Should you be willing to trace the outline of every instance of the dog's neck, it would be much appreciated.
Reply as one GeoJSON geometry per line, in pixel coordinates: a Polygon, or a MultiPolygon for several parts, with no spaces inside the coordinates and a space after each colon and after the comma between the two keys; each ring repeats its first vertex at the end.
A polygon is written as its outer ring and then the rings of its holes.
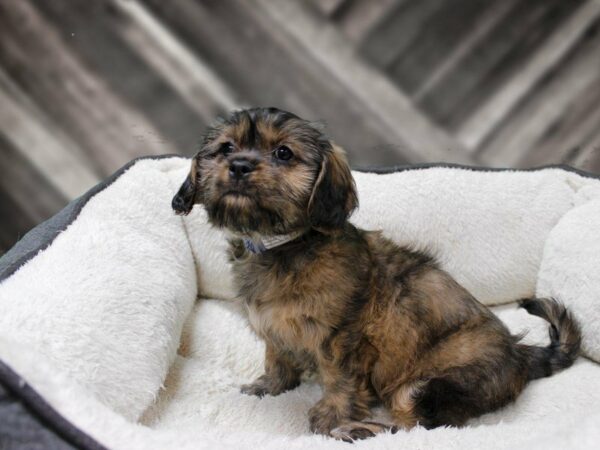
{"type": "Polygon", "coordinates": [[[307,230],[300,230],[287,234],[276,235],[270,236],[242,237],[245,248],[251,253],[256,254],[260,254],[266,251],[285,244],[294,240],[306,233],[307,230]]]}

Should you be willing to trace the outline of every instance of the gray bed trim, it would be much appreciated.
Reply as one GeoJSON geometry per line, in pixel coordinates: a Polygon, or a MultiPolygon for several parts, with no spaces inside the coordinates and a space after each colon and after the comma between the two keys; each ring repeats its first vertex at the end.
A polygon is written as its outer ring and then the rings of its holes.
{"type": "Polygon", "coordinates": [[[63,450],[77,448],[87,450],[109,450],[79,429],[61,415],[51,406],[27,383],[7,365],[0,359],[0,399],[4,400],[0,404],[0,449],[20,449],[27,450],[36,448],[63,450]]]}
{"type": "MultiPolygon", "coordinates": [[[[0,408],[0,419],[3,412],[18,411],[25,414],[24,426],[29,428],[28,435],[38,439],[47,438],[52,447],[59,449],[78,448],[86,450],[107,450],[107,449],[68,421],[46,402],[44,398],[6,364],[0,360],[0,400],[3,391],[9,408],[0,408]],[[31,420],[26,419],[28,413],[31,420]]],[[[92,188],[80,197],[74,200],[56,215],[31,230],[0,259],[0,283],[12,275],[25,263],[51,244],[55,238],[73,222],[90,199],[110,185],[139,160],[181,157],[180,155],[162,155],[134,159],[105,180],[92,188]]],[[[356,168],[357,171],[381,174],[386,174],[411,170],[422,170],[432,168],[454,168],[488,172],[509,171],[537,171],[547,169],[560,169],[590,178],[600,179],[600,175],[587,172],[564,165],[553,165],[527,169],[493,168],[468,166],[448,163],[433,163],[396,166],[383,168],[379,167],[356,168]]],[[[22,448],[41,448],[38,444],[25,441],[22,448]]]]}
{"type": "Polygon", "coordinates": [[[368,167],[370,166],[352,169],[361,172],[381,174],[387,174],[401,172],[409,170],[420,170],[434,168],[451,168],[485,172],[532,172],[550,169],[558,169],[573,173],[587,178],[600,179],[600,174],[589,172],[563,164],[546,165],[529,168],[516,169],[512,168],[498,168],[479,166],[474,166],[451,163],[418,163],[416,164],[391,166],[387,167],[376,167],[378,166],[368,167]]]}

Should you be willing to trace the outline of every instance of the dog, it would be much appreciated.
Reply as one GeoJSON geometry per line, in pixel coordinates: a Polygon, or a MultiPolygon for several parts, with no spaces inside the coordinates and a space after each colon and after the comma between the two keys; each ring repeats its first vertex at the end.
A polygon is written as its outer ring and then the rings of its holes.
{"type": "Polygon", "coordinates": [[[324,395],[309,411],[310,431],[350,442],[387,430],[392,432],[421,425],[428,429],[441,426],[462,426],[469,419],[497,409],[515,400],[528,382],[572,365],[580,350],[581,334],[575,318],[556,299],[523,299],[519,305],[550,323],[550,346],[541,347],[522,344],[493,313],[460,285],[428,254],[399,246],[378,232],[360,230],[347,220],[358,204],[355,184],[343,150],[326,138],[319,127],[291,113],[274,108],[255,108],[235,112],[207,131],[187,177],[171,204],[178,214],[188,214],[196,203],[204,206],[211,224],[228,231],[233,274],[239,293],[245,303],[252,328],[266,343],[265,374],[241,389],[244,394],[274,396],[298,386],[304,371],[317,371],[324,395]],[[394,423],[381,423],[369,420],[371,407],[385,405],[394,423]]]}

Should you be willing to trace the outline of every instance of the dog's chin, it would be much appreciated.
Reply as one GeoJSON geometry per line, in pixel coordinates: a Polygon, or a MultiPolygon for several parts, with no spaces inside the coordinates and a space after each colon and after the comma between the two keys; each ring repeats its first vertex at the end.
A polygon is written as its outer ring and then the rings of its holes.
{"type": "Polygon", "coordinates": [[[252,206],[255,201],[251,196],[242,192],[231,191],[226,193],[221,197],[220,201],[224,203],[226,206],[240,208],[247,208],[252,206]]]}
{"type": "Polygon", "coordinates": [[[225,229],[236,234],[241,234],[245,235],[257,233],[264,233],[269,234],[274,232],[281,220],[274,212],[267,210],[263,207],[250,195],[239,192],[227,192],[214,202],[210,202],[206,205],[209,220],[213,226],[225,229]]]}

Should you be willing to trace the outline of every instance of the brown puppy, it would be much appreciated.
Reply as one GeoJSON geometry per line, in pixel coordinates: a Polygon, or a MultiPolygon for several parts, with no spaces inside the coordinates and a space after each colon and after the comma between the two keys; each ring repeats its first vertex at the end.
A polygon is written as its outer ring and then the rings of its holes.
{"type": "Polygon", "coordinates": [[[317,128],[292,114],[269,107],[240,111],[208,131],[190,173],[172,203],[178,213],[188,213],[197,202],[205,206],[212,224],[231,231],[232,262],[238,289],[247,306],[252,327],[266,342],[265,374],[241,390],[252,395],[278,394],[298,386],[303,370],[317,369],[323,389],[323,398],[308,412],[311,431],[349,441],[367,437],[393,426],[367,421],[372,406],[382,402],[392,414],[395,427],[408,429],[419,423],[428,428],[446,425],[462,426],[468,419],[496,409],[514,400],[529,380],[546,376],[572,364],[580,349],[580,331],[573,317],[555,300],[526,299],[521,305],[530,313],[549,320],[551,344],[545,348],[520,344],[497,317],[465,290],[428,255],[398,246],[378,233],[359,230],[346,220],[358,204],[354,182],[342,150],[327,140],[317,128]]]}

